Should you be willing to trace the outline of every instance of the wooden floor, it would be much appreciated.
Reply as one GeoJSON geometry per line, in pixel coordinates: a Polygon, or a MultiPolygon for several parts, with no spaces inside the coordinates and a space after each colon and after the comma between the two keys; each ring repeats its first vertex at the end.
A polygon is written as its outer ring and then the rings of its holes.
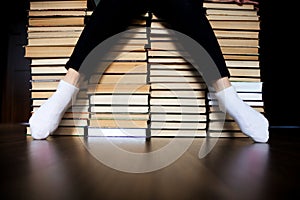
{"type": "MultiPolygon", "coordinates": [[[[106,200],[110,199],[117,200],[201,200],[253,200],[300,199],[300,137],[296,137],[300,131],[287,129],[271,130],[271,138],[267,144],[256,144],[247,138],[219,138],[208,155],[201,159],[198,156],[199,150],[206,140],[202,138],[195,138],[192,143],[179,159],[164,168],[144,173],[131,173],[117,170],[109,167],[90,152],[86,145],[88,142],[79,137],[54,136],[42,141],[37,141],[25,135],[23,127],[15,126],[1,126],[0,142],[1,180],[0,194],[4,199],[47,200],[74,200],[81,199],[88,200],[97,199],[106,200]]],[[[115,138],[116,145],[129,151],[137,153],[154,151],[171,142],[173,138],[153,138],[147,142],[141,139],[121,139],[115,138]]],[[[146,163],[127,163],[138,168],[146,163]]],[[[105,146],[105,141],[99,141],[99,147],[105,146]]],[[[114,154],[107,149],[106,156],[114,154]]],[[[92,143],[97,145],[97,139],[92,143]]],[[[126,162],[127,157],[121,158],[126,162]]],[[[110,156],[114,162],[115,157],[110,156]]]]}

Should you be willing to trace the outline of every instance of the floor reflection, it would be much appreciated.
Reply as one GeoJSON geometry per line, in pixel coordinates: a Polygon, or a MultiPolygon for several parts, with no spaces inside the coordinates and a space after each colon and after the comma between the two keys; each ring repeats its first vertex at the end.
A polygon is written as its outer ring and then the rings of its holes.
{"type": "Polygon", "coordinates": [[[213,168],[215,173],[218,176],[220,176],[227,186],[227,187],[231,189],[233,194],[240,196],[244,196],[244,199],[262,199],[262,195],[264,192],[265,186],[268,180],[269,158],[269,144],[265,143],[258,143],[248,144],[241,146],[236,147],[232,141],[232,146],[228,143],[228,148],[223,148],[223,153],[213,157],[213,163],[209,158],[209,165],[213,168]],[[213,165],[220,165],[218,166],[211,166],[213,165]]]}
{"type": "Polygon", "coordinates": [[[143,173],[152,172],[163,168],[168,166],[176,161],[180,157],[183,155],[193,142],[194,138],[156,138],[151,141],[146,141],[146,138],[132,137],[88,137],[84,139],[87,150],[100,162],[114,169],[125,172],[134,173],[143,173]]]}

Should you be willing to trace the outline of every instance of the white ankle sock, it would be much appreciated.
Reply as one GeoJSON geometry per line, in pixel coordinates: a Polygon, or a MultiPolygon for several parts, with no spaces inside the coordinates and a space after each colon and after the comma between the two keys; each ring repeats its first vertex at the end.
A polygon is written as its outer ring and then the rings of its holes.
{"type": "Polygon", "coordinates": [[[267,119],[259,112],[254,109],[242,100],[238,95],[233,86],[232,86],[220,91],[215,93],[219,103],[220,108],[223,112],[227,112],[238,124],[242,132],[252,138],[256,142],[260,142],[264,143],[268,141],[269,137],[269,123],[267,119]]]}
{"type": "Polygon", "coordinates": [[[45,139],[57,129],[62,118],[67,109],[72,105],[72,99],[75,98],[79,91],[79,89],[73,85],[62,80],[61,80],[58,85],[56,92],[43,104],[40,107],[37,111],[35,111],[29,120],[30,130],[31,128],[31,134],[34,139],[45,139]]]}

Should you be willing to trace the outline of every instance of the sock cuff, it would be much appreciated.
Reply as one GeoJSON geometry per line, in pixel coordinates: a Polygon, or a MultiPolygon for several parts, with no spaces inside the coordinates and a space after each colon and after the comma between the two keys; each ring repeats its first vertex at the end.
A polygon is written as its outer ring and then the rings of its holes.
{"type": "Polygon", "coordinates": [[[60,80],[59,84],[57,89],[59,90],[60,89],[67,90],[73,93],[74,92],[80,91],[78,90],[80,89],[75,86],[63,80],[60,80]]]}
{"type": "Polygon", "coordinates": [[[233,86],[229,86],[231,87],[228,87],[222,90],[215,93],[216,96],[219,97],[224,96],[225,98],[225,95],[230,94],[236,94],[236,91],[234,87],[233,86]]]}

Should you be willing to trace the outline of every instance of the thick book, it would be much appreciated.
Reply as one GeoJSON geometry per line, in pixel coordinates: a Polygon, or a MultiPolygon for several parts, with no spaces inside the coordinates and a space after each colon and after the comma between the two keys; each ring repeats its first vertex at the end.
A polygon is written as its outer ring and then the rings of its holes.
{"type": "Polygon", "coordinates": [[[31,33],[44,32],[58,32],[75,31],[82,31],[84,27],[84,25],[80,26],[41,26],[27,27],[27,33],[31,33]]]}
{"type": "Polygon", "coordinates": [[[148,113],[149,111],[149,107],[148,105],[138,106],[113,106],[113,107],[109,105],[91,105],[90,108],[90,112],[93,113],[148,113]]]}
{"type": "Polygon", "coordinates": [[[153,121],[160,122],[206,122],[207,118],[206,114],[205,113],[199,114],[167,114],[163,115],[154,113],[152,113],[150,117],[151,122],[155,122],[153,121]]]}
{"type": "Polygon", "coordinates": [[[90,115],[90,119],[92,120],[96,119],[103,120],[149,120],[149,114],[147,113],[138,113],[134,114],[126,113],[91,113],[90,115]]]}
{"type": "Polygon", "coordinates": [[[210,23],[213,29],[233,30],[246,30],[259,31],[260,29],[260,22],[258,21],[244,21],[226,20],[210,20],[210,23]]]}
{"type": "Polygon", "coordinates": [[[203,4],[203,8],[204,7],[207,9],[228,9],[245,10],[255,10],[255,6],[251,4],[243,4],[242,6],[238,5],[234,2],[229,2],[225,0],[222,2],[223,1],[206,0],[205,0],[203,4]]]}
{"type": "Polygon", "coordinates": [[[47,38],[32,38],[27,40],[28,42],[27,46],[40,46],[45,47],[50,46],[69,46],[74,47],[77,42],[78,38],[77,37],[71,38],[72,37],[62,38],[57,38],[49,37],[47,38]]]}
{"type": "Polygon", "coordinates": [[[149,133],[148,134],[148,129],[142,128],[102,128],[88,127],[87,130],[86,136],[89,137],[147,137],[149,133]]]}
{"type": "MultiPolygon", "coordinates": [[[[36,46],[32,45],[28,45],[24,47],[25,49],[25,55],[23,55],[27,58],[60,58],[58,57],[64,58],[69,57],[73,51],[74,47],[74,45],[72,44],[68,44],[68,46],[49,46],[49,44],[51,44],[51,41],[47,41],[50,43],[44,45],[38,45],[36,46]]],[[[73,40],[77,40],[77,37],[76,39],[73,40]]]]}
{"type": "Polygon", "coordinates": [[[90,104],[93,105],[113,105],[111,106],[118,105],[122,105],[126,106],[135,105],[139,105],[144,106],[142,105],[148,106],[149,96],[150,95],[144,94],[102,94],[96,95],[98,94],[94,95],[90,95],[90,104]]]}
{"type": "Polygon", "coordinates": [[[155,129],[151,130],[151,137],[176,137],[183,138],[187,137],[191,138],[195,137],[207,137],[207,131],[204,129],[193,129],[195,130],[187,129],[186,130],[180,129],[155,129]]]}
{"type": "Polygon", "coordinates": [[[38,74],[42,75],[43,74],[47,75],[56,74],[66,74],[67,70],[65,67],[66,66],[32,66],[30,67],[31,73],[32,74],[38,74]]]}
{"type": "Polygon", "coordinates": [[[89,127],[100,128],[140,128],[147,128],[148,126],[147,120],[140,120],[134,119],[136,120],[130,119],[90,119],[89,122],[89,127]]]}
{"type": "Polygon", "coordinates": [[[72,1],[31,1],[29,7],[30,10],[62,10],[79,9],[83,10],[87,9],[87,1],[85,0],[76,0],[72,1]]]}
{"type": "Polygon", "coordinates": [[[28,16],[31,17],[58,17],[75,16],[86,16],[86,11],[84,10],[29,10],[28,12],[28,16]]]}
{"type": "MultiPolygon", "coordinates": [[[[79,37],[82,31],[83,30],[56,30],[50,31],[44,30],[40,30],[38,31],[27,31],[27,39],[40,38],[74,38],[74,37],[77,38],[79,37]]],[[[49,28],[48,26],[47,28],[49,28]]]]}
{"type": "Polygon", "coordinates": [[[103,76],[95,74],[90,77],[89,82],[91,84],[120,84],[118,85],[127,84],[135,84],[133,85],[140,84],[147,84],[147,74],[140,74],[136,75],[136,74],[116,75],[107,75],[103,76]]]}
{"type": "Polygon", "coordinates": [[[201,114],[206,113],[206,106],[177,106],[163,105],[165,106],[159,105],[150,105],[150,113],[163,114],[170,114],[168,113],[177,114],[201,114]]]}
{"type": "Polygon", "coordinates": [[[81,17],[48,17],[44,18],[40,17],[30,18],[28,21],[28,26],[42,26],[40,27],[49,26],[83,26],[85,23],[85,18],[80,16],[81,17]]]}
{"type": "Polygon", "coordinates": [[[111,83],[104,84],[106,83],[102,84],[90,84],[88,87],[87,93],[90,94],[149,94],[150,88],[150,84],[120,84],[111,83]]]}
{"type": "MultiPolygon", "coordinates": [[[[57,136],[84,136],[85,134],[85,132],[86,128],[84,127],[59,127],[50,135],[57,136]]],[[[29,136],[31,136],[31,131],[30,127],[26,127],[26,134],[29,136]]]]}

